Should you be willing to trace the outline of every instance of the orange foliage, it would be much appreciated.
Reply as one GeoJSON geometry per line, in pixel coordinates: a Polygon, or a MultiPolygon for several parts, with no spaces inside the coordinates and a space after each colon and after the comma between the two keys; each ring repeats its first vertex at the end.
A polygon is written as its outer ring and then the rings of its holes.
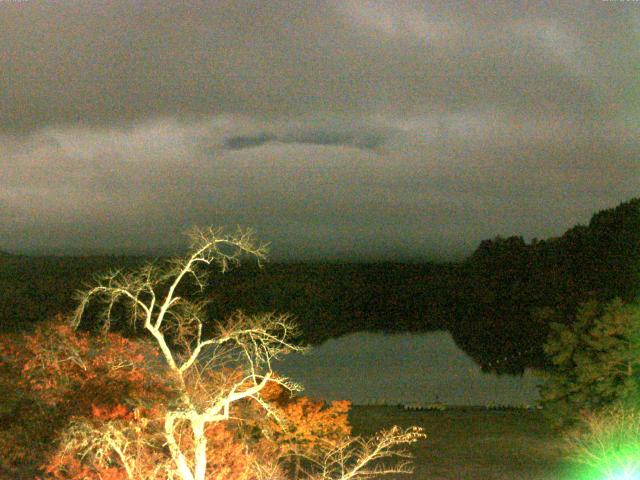
{"type": "MultiPolygon", "coordinates": [[[[0,421],[0,448],[4,456],[0,469],[21,464],[41,462],[44,478],[59,480],[124,480],[128,477],[121,459],[112,451],[104,450],[100,455],[88,454],[87,443],[69,441],[57,448],[70,422],[81,420],[89,433],[116,430],[121,434],[133,459],[137,478],[157,478],[163,466],[172,467],[164,436],[163,427],[165,409],[176,393],[154,350],[147,344],[111,333],[98,337],[75,331],[58,318],[55,322],[42,323],[32,334],[0,338],[0,372],[10,372],[14,386],[33,402],[14,407],[11,421],[5,425],[0,421]]],[[[351,431],[348,421],[349,401],[333,402],[329,405],[303,397],[296,397],[278,384],[271,383],[260,394],[274,410],[278,419],[265,415],[262,407],[250,399],[233,406],[232,418],[243,419],[208,425],[206,429],[208,459],[207,480],[254,480],[252,463],[272,464],[279,459],[290,459],[297,454],[312,457],[318,448],[345,438],[351,431]]],[[[201,372],[190,395],[199,402],[216,390],[238,381],[239,377],[234,371],[201,372]]],[[[176,438],[186,455],[193,450],[193,438],[187,424],[176,428],[176,438]]]]}
{"type": "Polygon", "coordinates": [[[278,408],[289,428],[284,430],[280,437],[285,443],[289,440],[299,443],[306,444],[313,447],[322,442],[342,439],[351,434],[351,428],[348,421],[348,414],[351,404],[347,400],[334,401],[329,404],[302,396],[293,396],[278,383],[272,383],[261,392],[263,397],[278,408]]]}
{"type": "Polygon", "coordinates": [[[92,405],[91,409],[92,411],[92,416],[97,419],[104,421],[107,421],[115,419],[120,419],[129,420],[133,419],[133,412],[124,405],[120,404],[116,404],[115,406],[111,408],[92,405]]]}
{"type": "Polygon", "coordinates": [[[76,332],[58,316],[56,321],[44,323],[38,326],[33,334],[1,342],[0,356],[18,372],[20,379],[17,386],[28,391],[44,404],[60,408],[69,403],[74,414],[90,414],[93,404],[112,406],[124,399],[133,405],[143,398],[147,401],[159,400],[166,397],[171,388],[156,359],[157,351],[147,344],[130,340],[111,332],[99,338],[92,337],[86,332],[76,332]]]}
{"type": "Polygon", "coordinates": [[[302,396],[293,396],[285,389],[277,383],[273,383],[263,390],[262,395],[266,401],[275,407],[278,420],[272,418],[262,428],[269,432],[269,436],[277,445],[280,456],[289,458],[293,455],[293,464],[298,462],[295,456],[300,455],[311,458],[316,457],[324,450],[340,442],[351,434],[351,427],[348,420],[348,413],[350,409],[350,401],[334,401],[329,404],[302,396]]]}
{"type": "MultiPolygon", "coordinates": [[[[71,457],[65,460],[56,459],[55,448],[58,435],[73,418],[86,417],[98,422],[129,421],[136,415],[162,417],[162,406],[171,395],[171,386],[155,359],[157,355],[147,344],[133,341],[111,333],[99,338],[74,330],[58,316],[55,321],[40,323],[32,334],[0,336],[0,373],[4,383],[9,383],[7,391],[21,392],[14,401],[10,413],[0,419],[0,447],[3,452],[0,468],[13,473],[19,465],[45,463],[49,476],[56,478],[90,478],[85,467],[75,463],[71,457]]],[[[117,478],[110,467],[95,478],[117,478]]]]}
{"type": "Polygon", "coordinates": [[[57,480],[100,480],[103,478],[109,478],[112,480],[127,480],[126,470],[109,467],[106,469],[93,469],[82,463],[76,458],[69,456],[63,457],[53,457],[46,467],[45,472],[49,478],[57,480]],[[108,477],[102,477],[103,472],[110,476],[108,477]],[[118,476],[113,475],[117,472],[118,476]]]}

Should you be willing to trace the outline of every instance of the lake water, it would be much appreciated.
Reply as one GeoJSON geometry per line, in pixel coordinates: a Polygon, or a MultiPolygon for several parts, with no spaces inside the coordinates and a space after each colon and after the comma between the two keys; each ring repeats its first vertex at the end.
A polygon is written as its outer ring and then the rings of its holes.
{"type": "Polygon", "coordinates": [[[422,334],[397,334],[393,335],[363,332],[332,339],[312,349],[305,355],[290,355],[279,361],[274,368],[305,386],[305,395],[328,400],[347,399],[356,404],[367,404],[381,402],[392,404],[414,402],[427,403],[439,401],[451,405],[534,405],[539,398],[537,387],[541,380],[528,371],[522,376],[499,375],[483,373],[478,365],[456,345],[448,332],[434,332],[422,334]]]}

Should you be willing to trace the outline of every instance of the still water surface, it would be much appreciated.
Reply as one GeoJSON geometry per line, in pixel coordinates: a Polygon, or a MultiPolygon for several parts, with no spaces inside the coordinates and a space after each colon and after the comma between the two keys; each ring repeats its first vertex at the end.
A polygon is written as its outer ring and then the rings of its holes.
{"type": "Polygon", "coordinates": [[[330,340],[312,349],[305,355],[289,355],[277,363],[275,370],[304,385],[306,395],[327,400],[347,399],[356,404],[383,402],[391,404],[413,402],[429,403],[438,401],[451,405],[534,405],[539,397],[537,388],[541,380],[528,371],[522,376],[499,375],[482,373],[479,366],[456,345],[448,332],[434,332],[422,334],[386,334],[361,332],[330,340]]]}

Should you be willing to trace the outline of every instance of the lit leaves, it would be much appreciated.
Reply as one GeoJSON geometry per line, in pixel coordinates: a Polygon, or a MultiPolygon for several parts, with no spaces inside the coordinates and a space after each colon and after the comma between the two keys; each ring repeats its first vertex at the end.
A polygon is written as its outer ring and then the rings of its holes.
{"type": "Polygon", "coordinates": [[[572,422],[581,411],[588,410],[596,411],[615,402],[634,402],[640,392],[640,308],[635,305],[625,305],[617,299],[606,305],[600,305],[595,302],[586,303],[579,309],[575,322],[568,326],[556,324],[552,326],[551,333],[544,349],[555,367],[548,373],[547,380],[540,390],[545,414],[558,425],[572,422]]]}

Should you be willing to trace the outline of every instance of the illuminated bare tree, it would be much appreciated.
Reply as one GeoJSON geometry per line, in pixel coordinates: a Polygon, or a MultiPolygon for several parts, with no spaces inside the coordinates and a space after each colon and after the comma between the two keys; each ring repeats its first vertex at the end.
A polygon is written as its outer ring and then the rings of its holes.
{"type": "Polygon", "coordinates": [[[381,432],[369,439],[354,437],[347,438],[335,445],[328,445],[319,459],[311,462],[312,466],[305,475],[308,480],[352,480],[374,478],[391,474],[408,474],[413,473],[413,467],[410,461],[412,457],[409,452],[398,447],[403,444],[411,444],[425,437],[420,428],[414,426],[403,430],[395,426],[381,432]]]}
{"type": "MultiPolygon", "coordinates": [[[[163,436],[173,461],[168,477],[184,480],[205,480],[207,467],[207,437],[204,429],[211,423],[229,421],[231,405],[244,399],[253,399],[272,415],[278,414],[259,394],[272,381],[291,391],[301,390],[299,386],[273,373],[271,361],[281,355],[302,349],[289,341],[296,335],[296,327],[288,315],[267,314],[248,316],[238,312],[225,322],[210,327],[203,323],[206,303],[192,299],[185,291],[187,286],[205,287],[208,266],[216,266],[223,272],[238,264],[242,255],[249,255],[261,262],[265,255],[265,247],[256,243],[250,232],[239,231],[234,235],[225,235],[221,230],[208,229],[191,231],[191,253],[185,257],[172,260],[165,269],[151,264],[133,273],[115,272],[100,278],[97,285],[79,294],[79,304],[74,316],[74,325],[79,326],[91,302],[105,306],[100,317],[104,328],[108,330],[123,304],[133,328],[146,330],[156,343],[177,387],[177,402],[165,411],[163,436]],[[176,433],[187,425],[192,437],[192,449],[184,450],[176,433]]],[[[322,460],[316,460],[317,470],[310,478],[349,480],[372,475],[376,470],[366,470],[363,466],[378,458],[396,455],[395,445],[414,441],[422,435],[417,430],[395,431],[381,435],[376,443],[361,442],[328,447],[322,460]]],[[[127,472],[134,472],[134,465],[126,458],[125,439],[122,433],[108,432],[103,437],[109,441],[101,448],[115,448],[127,472]]],[[[255,475],[260,478],[275,478],[277,470],[260,465],[255,467],[255,475]]],[[[401,472],[407,470],[404,463],[376,473],[401,472]]],[[[89,441],[91,449],[96,444],[89,441]]]]}

